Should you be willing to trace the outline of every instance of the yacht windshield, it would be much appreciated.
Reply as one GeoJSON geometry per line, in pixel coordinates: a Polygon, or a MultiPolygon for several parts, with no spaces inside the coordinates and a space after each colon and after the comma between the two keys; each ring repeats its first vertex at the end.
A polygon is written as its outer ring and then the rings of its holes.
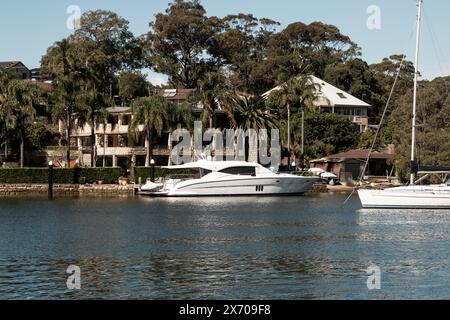
{"type": "Polygon", "coordinates": [[[211,173],[213,171],[201,168],[199,170],[199,175],[196,177],[194,178],[201,178],[211,173]]]}
{"type": "Polygon", "coordinates": [[[237,175],[242,175],[255,176],[256,174],[256,168],[254,167],[230,167],[219,171],[222,173],[237,175]]]}

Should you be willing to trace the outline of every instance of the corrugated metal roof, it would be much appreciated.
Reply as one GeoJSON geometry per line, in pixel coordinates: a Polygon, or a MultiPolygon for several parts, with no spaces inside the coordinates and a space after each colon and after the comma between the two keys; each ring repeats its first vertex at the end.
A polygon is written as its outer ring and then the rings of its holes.
{"type": "MultiPolygon", "coordinates": [[[[310,161],[314,163],[327,162],[337,162],[341,161],[341,162],[346,159],[366,159],[369,155],[369,150],[352,150],[350,151],[336,154],[325,157],[324,158],[312,161],[310,161]]],[[[375,151],[370,154],[370,158],[373,159],[392,159],[393,155],[389,153],[385,152],[375,151]]]]}
{"type": "MultiPolygon", "coordinates": [[[[363,101],[340,89],[328,83],[321,79],[314,76],[310,76],[310,81],[318,86],[318,90],[315,92],[318,98],[316,102],[315,101],[316,106],[338,106],[361,107],[370,107],[370,105],[363,101]]],[[[279,86],[263,94],[264,97],[268,96],[271,92],[281,89],[281,86],[279,86]]]]}

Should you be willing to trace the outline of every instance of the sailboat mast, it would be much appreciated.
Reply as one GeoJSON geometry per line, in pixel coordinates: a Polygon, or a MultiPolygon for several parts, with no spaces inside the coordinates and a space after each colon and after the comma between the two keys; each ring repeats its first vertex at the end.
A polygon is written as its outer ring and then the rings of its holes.
{"type": "MultiPolygon", "coordinates": [[[[422,8],[423,0],[418,0],[418,4],[417,27],[416,41],[415,64],[414,88],[413,103],[412,126],[412,133],[411,156],[411,164],[415,163],[416,159],[416,125],[417,103],[418,76],[419,72],[418,68],[419,60],[420,40],[421,20],[422,8]]],[[[415,181],[415,173],[411,172],[410,182],[412,186],[415,181]]]]}

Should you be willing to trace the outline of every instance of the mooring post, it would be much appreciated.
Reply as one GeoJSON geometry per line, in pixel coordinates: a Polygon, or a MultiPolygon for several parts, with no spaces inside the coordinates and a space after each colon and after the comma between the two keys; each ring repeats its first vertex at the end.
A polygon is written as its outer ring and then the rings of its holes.
{"type": "Polygon", "coordinates": [[[53,162],[51,161],[49,161],[48,166],[48,198],[51,202],[53,199],[53,162]]]}
{"type": "Polygon", "coordinates": [[[152,159],[151,162],[151,182],[153,182],[154,184],[155,180],[155,160],[152,159]]]}

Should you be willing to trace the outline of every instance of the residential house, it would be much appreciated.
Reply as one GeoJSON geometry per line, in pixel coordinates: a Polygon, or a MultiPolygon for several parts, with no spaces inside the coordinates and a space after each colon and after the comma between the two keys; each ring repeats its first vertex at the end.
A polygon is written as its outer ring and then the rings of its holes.
{"type": "MultiPolygon", "coordinates": [[[[149,142],[141,127],[137,136],[131,136],[129,132],[129,125],[132,119],[131,106],[116,106],[106,109],[109,113],[109,118],[106,124],[98,124],[94,130],[95,139],[94,143],[95,161],[97,166],[120,166],[125,168],[131,165],[142,166],[149,164],[150,159],[146,159],[147,151],[149,147],[149,142]]],[[[82,127],[73,129],[71,142],[72,154],[73,158],[79,166],[91,166],[92,148],[92,143],[91,138],[92,128],[87,124],[82,127]]],[[[161,137],[155,137],[153,143],[153,156],[157,165],[167,165],[169,157],[168,142],[168,132],[164,132],[161,137]]],[[[192,93],[194,89],[157,89],[157,93],[163,96],[176,104],[184,103],[192,93]]],[[[61,135],[65,137],[65,125],[61,122],[59,128],[61,135]]],[[[64,154],[59,153],[60,161],[65,163],[64,154]]],[[[51,154],[56,157],[56,153],[51,154]]]]}
{"type": "MultiPolygon", "coordinates": [[[[326,170],[324,171],[335,173],[341,181],[356,180],[360,177],[368,158],[369,154],[369,150],[354,150],[346,152],[332,155],[316,160],[310,162],[311,167],[326,170]]],[[[391,176],[393,172],[393,150],[388,149],[381,151],[375,151],[370,154],[370,159],[367,167],[364,176],[373,176],[382,177],[391,176]]]]}
{"type": "MultiPolygon", "coordinates": [[[[317,87],[316,94],[317,98],[315,102],[315,107],[322,112],[337,114],[344,116],[357,125],[360,131],[363,132],[367,130],[369,124],[368,117],[368,111],[371,106],[365,102],[338,88],[314,76],[310,76],[310,81],[317,87]]],[[[267,96],[272,92],[276,90],[281,90],[281,85],[263,94],[263,96],[267,96]]]]}
{"type": "Polygon", "coordinates": [[[16,75],[17,79],[27,80],[31,79],[31,71],[20,61],[0,61],[0,68],[14,70],[16,75]]]}

